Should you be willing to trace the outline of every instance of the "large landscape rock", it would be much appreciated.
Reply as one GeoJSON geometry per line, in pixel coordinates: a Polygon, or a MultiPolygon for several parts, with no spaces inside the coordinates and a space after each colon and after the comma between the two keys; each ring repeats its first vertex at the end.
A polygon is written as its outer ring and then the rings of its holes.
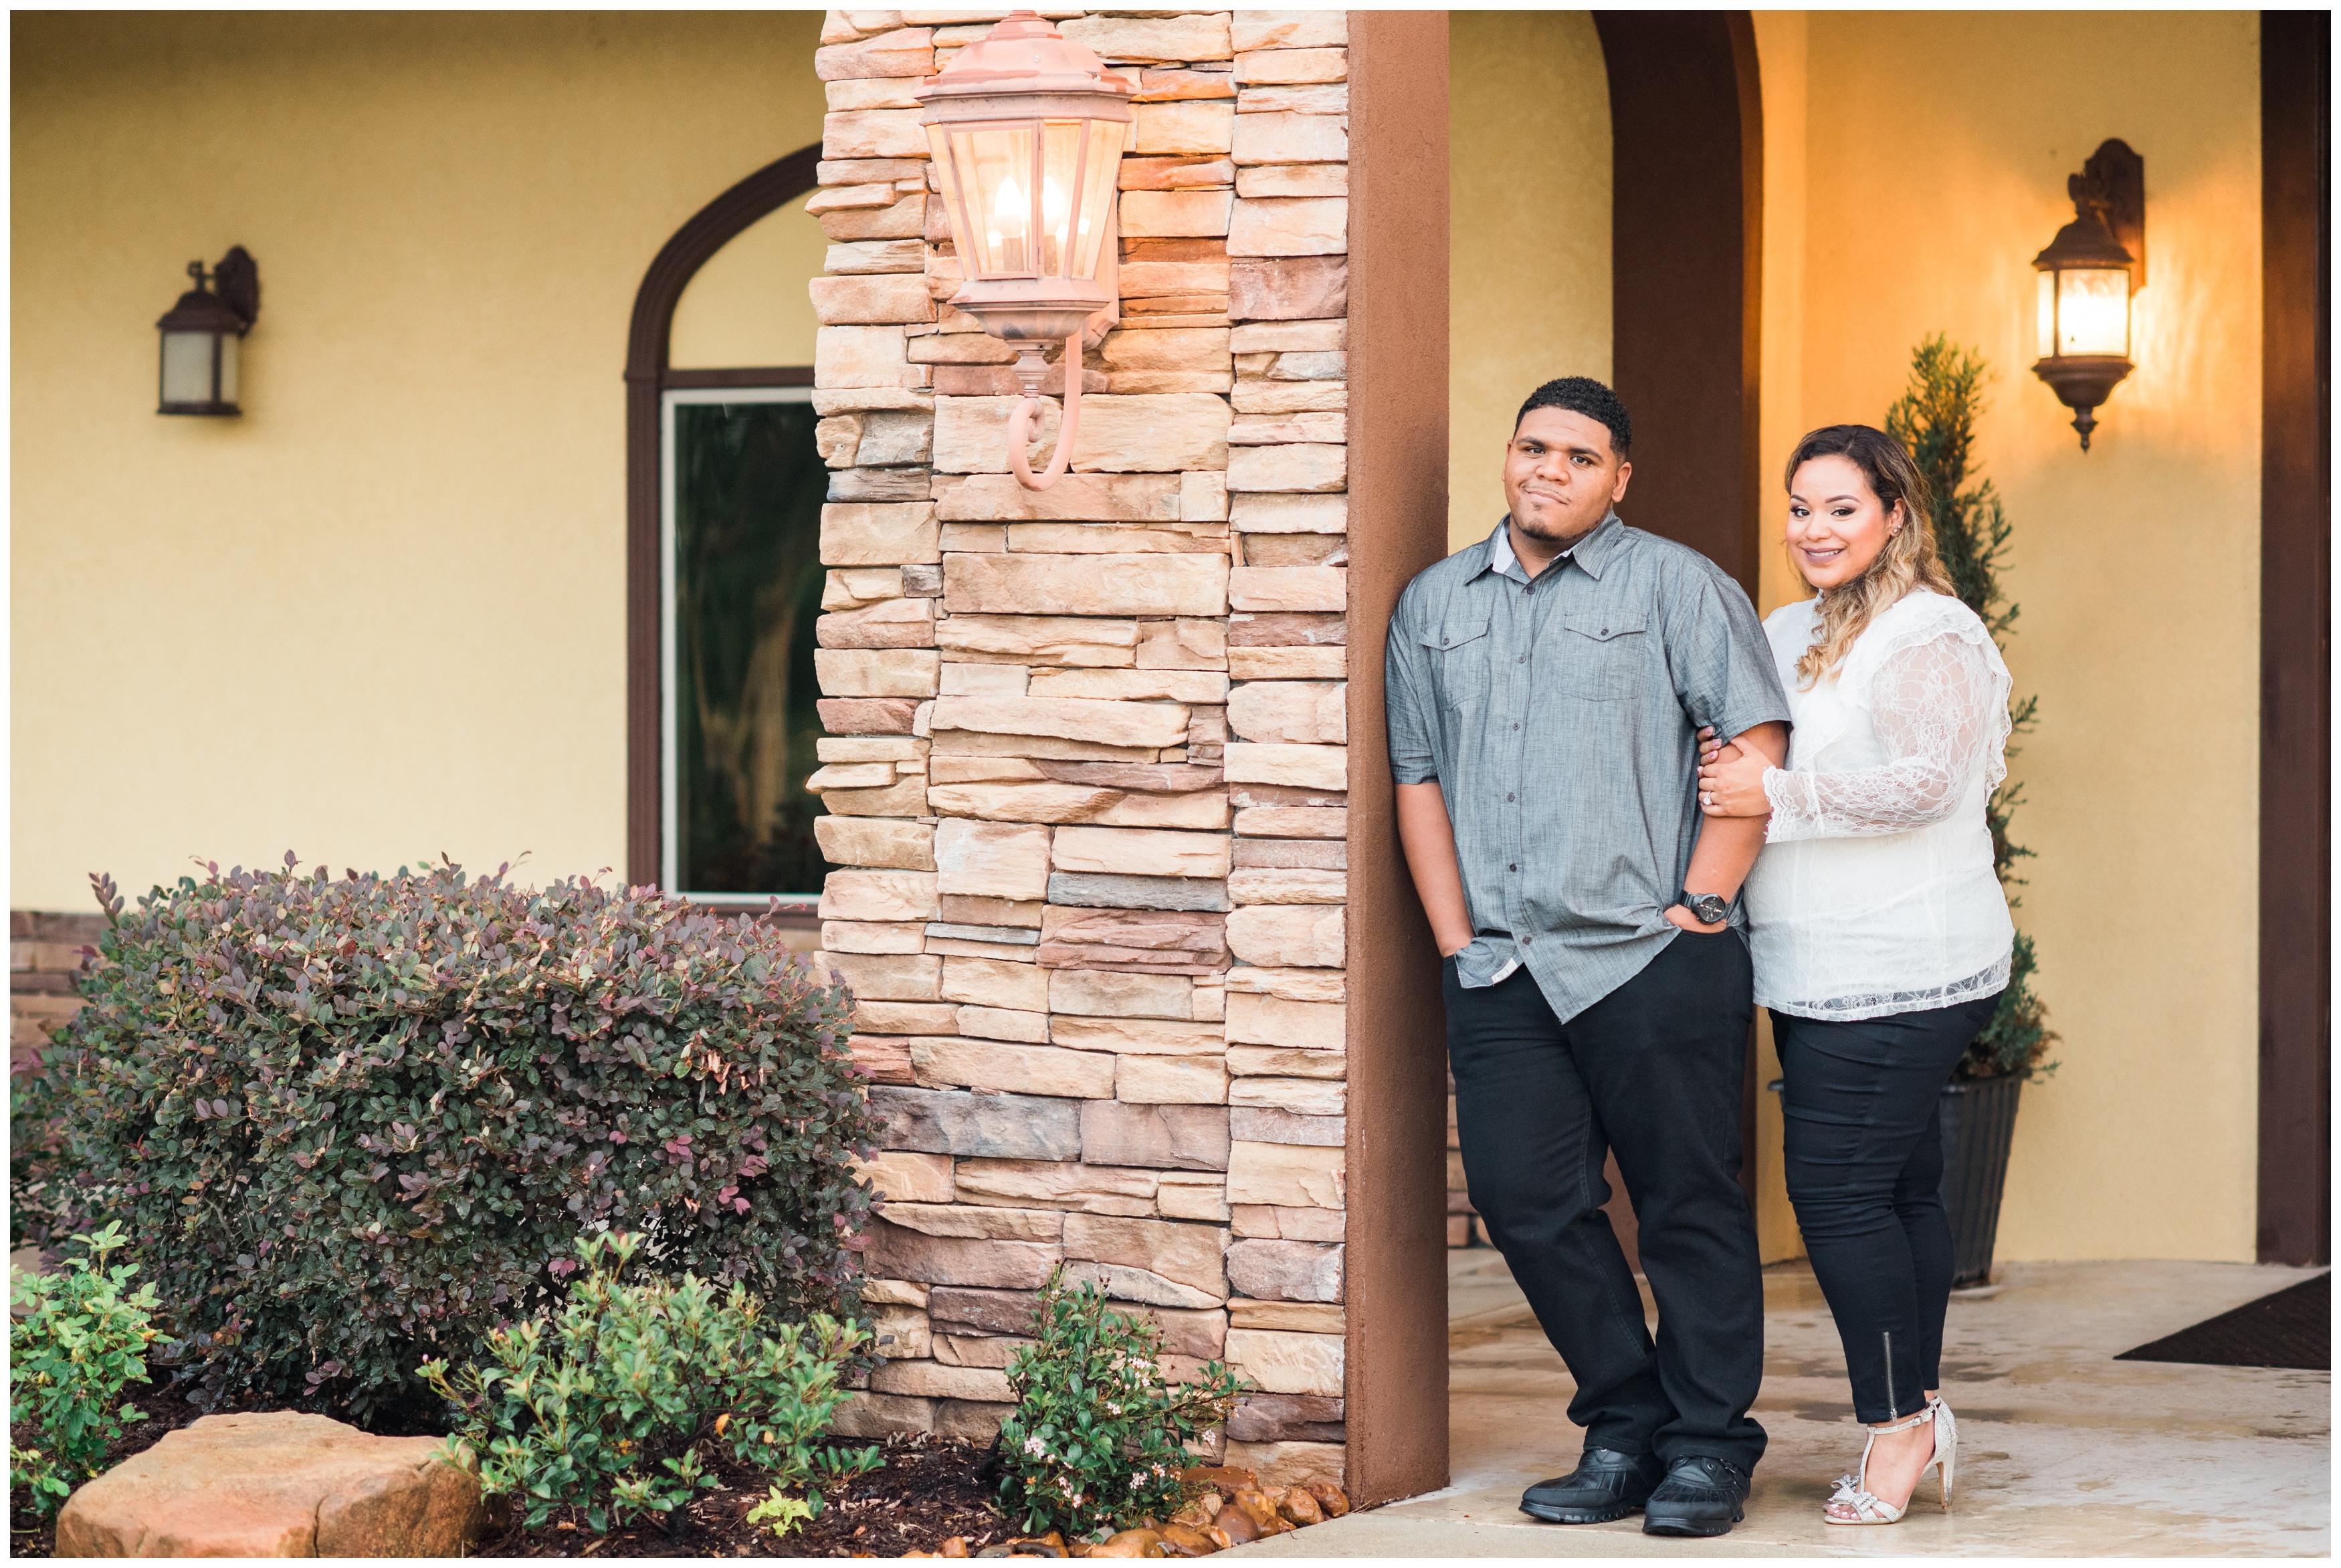
{"type": "Polygon", "coordinates": [[[57,1556],[457,1556],[476,1537],[484,1519],[475,1476],[440,1460],[436,1437],[378,1437],[319,1414],[277,1412],[206,1415],[75,1491],[57,1519],[55,1551],[57,1556]]]}

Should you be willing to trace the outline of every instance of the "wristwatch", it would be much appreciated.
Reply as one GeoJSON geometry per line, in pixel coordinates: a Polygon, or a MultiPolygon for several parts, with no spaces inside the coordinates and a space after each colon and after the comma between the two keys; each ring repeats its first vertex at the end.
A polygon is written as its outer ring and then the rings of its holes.
{"type": "Polygon", "coordinates": [[[1684,888],[1679,896],[1679,902],[1691,912],[1700,923],[1711,925],[1725,922],[1729,914],[1729,901],[1720,896],[1713,894],[1694,894],[1684,888]]]}

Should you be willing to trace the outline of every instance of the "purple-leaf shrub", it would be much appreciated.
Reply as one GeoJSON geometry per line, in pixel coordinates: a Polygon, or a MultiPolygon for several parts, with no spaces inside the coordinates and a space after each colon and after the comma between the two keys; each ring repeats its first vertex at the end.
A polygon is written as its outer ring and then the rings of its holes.
{"type": "Polygon", "coordinates": [[[613,890],[571,879],[535,891],[448,865],[393,875],[302,873],[210,870],[147,895],[127,914],[108,879],[94,878],[113,925],[82,985],[88,1002],[46,1052],[45,1072],[18,1085],[19,1112],[60,1129],[78,1226],[120,1217],[146,1277],[159,1284],[174,1355],[207,1402],[248,1394],[367,1414],[405,1398],[425,1357],[471,1360],[488,1332],[563,1294],[583,1234],[618,1228],[649,1237],[644,1261],[659,1274],[744,1284],[789,1316],[858,1309],[858,1257],[871,1197],[849,1162],[869,1154],[873,1125],[846,1049],[852,1001],[752,919],[714,918],[648,888],[613,890]]]}

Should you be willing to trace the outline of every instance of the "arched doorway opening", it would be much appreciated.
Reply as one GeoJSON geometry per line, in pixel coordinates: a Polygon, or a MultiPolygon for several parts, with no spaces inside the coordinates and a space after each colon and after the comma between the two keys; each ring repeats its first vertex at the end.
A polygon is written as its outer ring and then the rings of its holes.
{"type": "Polygon", "coordinates": [[[710,266],[723,251],[816,189],[817,145],[770,164],[720,194],[674,233],[652,263],[635,298],[627,352],[628,881],[664,886],[706,903],[763,908],[770,894],[801,904],[806,924],[825,868],[810,830],[816,806],[802,786],[815,761],[812,632],[822,586],[817,532],[827,475],[814,443],[810,306],[801,331],[773,331],[738,281],[710,266]],[[710,291],[732,296],[729,315],[713,301],[688,310],[685,296],[703,276],[710,291]]]}
{"type": "MultiPolygon", "coordinates": [[[[1521,122],[1538,115],[1519,87],[1525,65],[1518,39],[1483,48],[1459,42],[1481,19],[1463,12],[1450,16],[1449,132],[1455,199],[1449,216],[1450,387],[1502,390],[1453,400],[1449,430],[1455,513],[1448,550],[1484,536],[1501,512],[1470,480],[1474,461],[1495,465],[1516,403],[1543,378],[1582,372],[1608,379],[1635,414],[1634,523],[1700,549],[1755,594],[1757,587],[1761,115],[1752,23],[1746,13],[1549,15],[1532,23],[1571,50],[1580,87],[1607,91],[1606,146],[1569,145],[1560,126],[1540,139],[1521,122]],[[1483,234],[1481,226],[1521,229],[1521,206],[1560,184],[1581,203],[1596,192],[1608,229],[1607,255],[1579,255],[1585,226],[1564,214],[1547,232],[1483,234]],[[1513,285],[1490,272],[1540,244],[1563,262],[1513,285]],[[1473,149],[1473,130],[1492,130],[1503,167],[1494,196],[1473,200],[1464,187],[1488,174],[1489,151],[1473,149]],[[1473,325],[1466,319],[1493,299],[1504,319],[1473,325]],[[1522,338],[1539,337],[1544,353],[1521,356],[1522,338]],[[1605,171],[1556,164],[1606,160],[1605,171]]],[[[1374,1499],[1434,1489],[1480,1466],[1479,1446],[1523,1439],[1519,1406],[1481,1420],[1475,1396],[1522,1394],[1520,1367],[1465,1368],[1450,1391],[1449,1344],[1442,1338],[1436,1365],[1420,1340],[1352,1345],[1351,1474],[1374,1499]],[[1405,1462],[1385,1465],[1375,1452],[1385,1428],[1439,1432],[1447,1442],[1391,1443],[1405,1462]],[[1361,1381],[1381,1392],[1374,1402],[1357,1397],[1361,1381]]],[[[1353,1321],[1373,1319],[1375,1300],[1415,1300],[1429,1259],[1352,1245],[1350,1268],[1353,1321]]],[[[1351,1006],[1395,1020],[1439,1016],[1435,968],[1352,982],[1351,1006]]],[[[1431,1167],[1412,1150],[1380,1146],[1370,1167],[1351,1171],[1353,1201],[1416,1212],[1420,1196],[1394,1178],[1431,1167]]],[[[1362,610],[1355,584],[1377,555],[1422,555],[1424,539],[1370,536],[1353,521],[1352,615],[1362,610]]],[[[1398,1038],[1395,1029],[1370,1048],[1414,1062],[1407,1081],[1424,1083],[1443,1056],[1443,1038],[1398,1038]]],[[[1447,1304],[1457,1323],[1492,1306],[1465,1285],[1447,1304]]],[[[1563,1398],[1538,1417],[1539,1435],[1567,1441],[1563,1398]]],[[[1353,1080],[1353,1124],[1376,1116],[1370,1096],[1353,1080]]],[[[1414,1137],[1417,1123],[1393,1112],[1385,1130],[1414,1137]]],[[[1361,307],[1352,323],[1353,345],[1375,331],[1361,307]]],[[[1486,25],[1515,31],[1532,24],[1507,15],[1486,25]]]]}

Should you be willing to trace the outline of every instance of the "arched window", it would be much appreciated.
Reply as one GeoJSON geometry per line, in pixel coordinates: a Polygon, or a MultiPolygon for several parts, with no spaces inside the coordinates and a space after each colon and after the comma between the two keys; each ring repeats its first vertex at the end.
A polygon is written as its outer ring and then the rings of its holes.
{"type": "Polygon", "coordinates": [[[819,732],[812,653],[822,582],[817,539],[828,474],[814,443],[812,391],[814,324],[802,281],[820,273],[825,239],[802,204],[814,188],[818,147],[808,147],[756,173],[718,197],[674,234],[653,263],[636,298],[628,356],[628,881],[656,884],[702,902],[762,907],[775,894],[810,912],[826,873],[811,829],[819,803],[803,789],[819,732]]]}

